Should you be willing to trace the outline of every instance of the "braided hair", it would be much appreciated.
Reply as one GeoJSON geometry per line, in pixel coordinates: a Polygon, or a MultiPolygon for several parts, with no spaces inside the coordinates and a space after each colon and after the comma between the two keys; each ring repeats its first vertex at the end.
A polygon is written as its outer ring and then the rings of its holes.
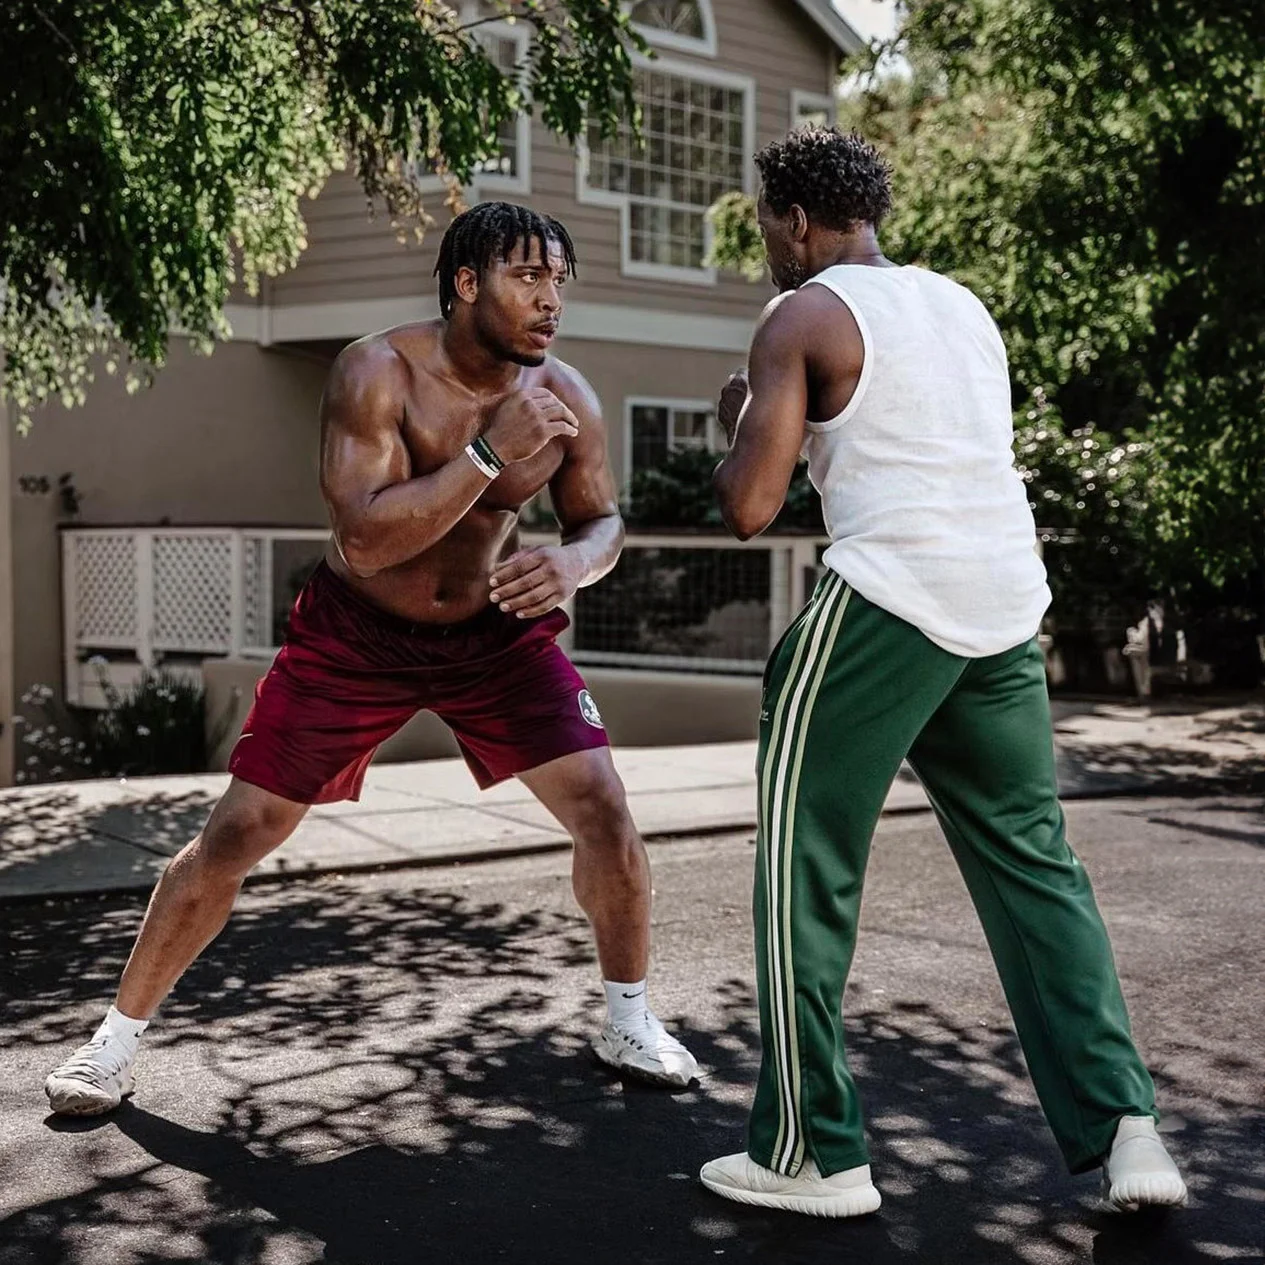
{"type": "Polygon", "coordinates": [[[556,219],[516,204],[493,201],[481,203],[455,217],[444,234],[434,272],[439,280],[439,296],[441,313],[446,320],[450,316],[456,297],[455,276],[460,268],[471,268],[480,278],[496,256],[508,263],[520,242],[524,260],[528,257],[532,240],[538,242],[543,256],[547,257],[549,240],[557,241],[562,247],[568,275],[576,275],[576,261],[574,247],[567,231],[556,219]]]}

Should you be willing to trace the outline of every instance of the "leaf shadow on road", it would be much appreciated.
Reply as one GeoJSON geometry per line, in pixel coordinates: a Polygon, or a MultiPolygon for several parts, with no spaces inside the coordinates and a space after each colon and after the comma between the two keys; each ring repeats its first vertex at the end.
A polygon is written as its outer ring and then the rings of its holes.
{"type": "MultiPolygon", "coordinates": [[[[857,1006],[848,1023],[885,1205],[881,1215],[847,1224],[744,1210],[707,1194],[694,1179],[701,1161],[738,1146],[759,1047],[749,982],[716,978],[716,1021],[682,1029],[710,1074],[704,1086],[676,1095],[622,1084],[595,1066],[588,1052],[593,970],[588,930],[580,918],[547,910],[523,912],[458,892],[374,890],[328,881],[247,901],[167,1006],[145,1057],[157,1066],[166,1052],[196,1059],[209,1074],[192,1085],[157,1085],[107,1121],[56,1126],[82,1193],[32,1202],[0,1222],[0,1263],[325,1262],[347,1265],[504,1261],[680,1263],[727,1261],[1003,1262],[1084,1261],[1113,1265],[1255,1259],[1260,1209],[1241,1174],[1252,1168],[1265,1121],[1188,1121],[1182,1142],[1219,1158],[1199,1176],[1196,1205],[1178,1220],[1115,1223],[1093,1208],[1093,1178],[1068,1178],[1025,1088],[1020,1052],[1006,1028],[965,1024],[928,1003],[857,1006]]],[[[1,934],[11,999],[0,1047],[31,1040],[49,1045],[82,1039],[85,1012],[122,963],[136,918],[134,903],[103,901],[94,930],[83,904],[58,911],[17,910],[1,934]]]]}
{"type": "Polygon", "coordinates": [[[1172,828],[1194,842],[1204,839],[1222,841],[1265,849],[1265,802],[1255,797],[1243,797],[1229,800],[1223,799],[1216,801],[1216,809],[1203,800],[1177,804],[1160,811],[1150,806],[1136,810],[1132,815],[1140,817],[1152,825],[1172,828]],[[1237,828],[1224,825],[1221,821],[1208,821],[1209,816],[1223,817],[1226,807],[1236,808],[1240,824],[1237,828]]]}
{"type": "Polygon", "coordinates": [[[116,883],[126,878],[139,886],[153,882],[166,859],[188,843],[203,826],[215,801],[209,790],[142,790],[143,784],[114,781],[31,788],[0,797],[0,874],[9,890],[36,891],[65,884],[67,872],[84,874],[90,881],[104,869],[116,883]]]}
{"type": "Polygon", "coordinates": [[[1074,746],[1065,743],[1058,748],[1059,784],[1078,797],[1157,795],[1197,798],[1222,793],[1259,793],[1265,790],[1265,767],[1258,749],[1246,749],[1241,753],[1203,751],[1189,747],[1166,747],[1159,744],[1118,742],[1091,744],[1082,742],[1074,746]]]}
{"type": "Polygon", "coordinates": [[[1144,740],[1128,741],[1123,731],[1093,739],[1081,731],[1085,720],[1104,712],[1111,720],[1122,717],[1121,705],[1080,708],[1070,715],[1056,716],[1054,728],[1061,785],[1081,796],[1147,793],[1204,798],[1217,792],[1258,794],[1265,789],[1265,761],[1259,736],[1265,732],[1265,706],[1241,702],[1234,708],[1211,707],[1192,716],[1185,701],[1168,704],[1158,700],[1138,709],[1133,721],[1148,721],[1153,732],[1144,740]],[[1166,728],[1177,717],[1175,731],[1166,728]]]}

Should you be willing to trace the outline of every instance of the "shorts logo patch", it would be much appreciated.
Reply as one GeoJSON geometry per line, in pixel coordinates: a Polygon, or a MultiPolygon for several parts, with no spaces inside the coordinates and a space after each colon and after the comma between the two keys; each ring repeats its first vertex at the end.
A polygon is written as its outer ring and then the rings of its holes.
{"type": "Polygon", "coordinates": [[[590,692],[585,689],[580,691],[578,698],[579,709],[582,717],[590,726],[597,728],[605,728],[597,706],[590,692]]]}

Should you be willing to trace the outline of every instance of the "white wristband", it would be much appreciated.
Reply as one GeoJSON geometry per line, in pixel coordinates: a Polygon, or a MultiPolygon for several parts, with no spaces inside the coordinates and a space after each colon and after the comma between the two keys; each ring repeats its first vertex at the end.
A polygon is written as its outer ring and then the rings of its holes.
{"type": "Polygon", "coordinates": [[[473,445],[468,445],[465,449],[465,453],[485,477],[490,481],[495,479],[500,472],[489,465],[475,449],[473,445]]]}

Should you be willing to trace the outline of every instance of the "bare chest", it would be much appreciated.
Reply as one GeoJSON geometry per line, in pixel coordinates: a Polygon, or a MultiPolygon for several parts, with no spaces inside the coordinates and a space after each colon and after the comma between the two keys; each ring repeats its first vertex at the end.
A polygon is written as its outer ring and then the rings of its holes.
{"type": "MultiPolygon", "coordinates": [[[[427,411],[408,409],[403,434],[412,465],[412,477],[418,477],[430,473],[463,454],[465,449],[484,429],[487,418],[485,410],[463,401],[438,406],[428,405],[427,411]]],[[[545,487],[557,472],[565,455],[562,440],[553,440],[532,458],[509,464],[487,489],[477,504],[486,510],[517,511],[545,487]]]]}

